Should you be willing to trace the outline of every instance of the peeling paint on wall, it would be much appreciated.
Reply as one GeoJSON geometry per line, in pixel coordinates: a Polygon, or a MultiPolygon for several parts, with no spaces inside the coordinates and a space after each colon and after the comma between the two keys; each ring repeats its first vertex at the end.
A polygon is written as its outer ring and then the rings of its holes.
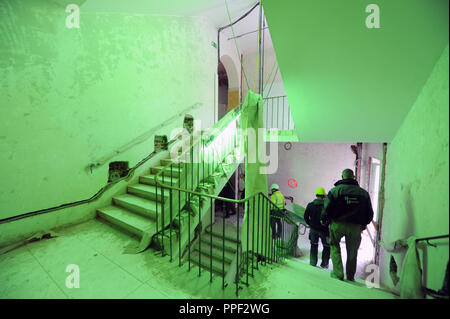
{"type": "MultiPolygon", "coordinates": [[[[0,219],[89,197],[105,184],[108,169],[107,165],[89,176],[83,169],[91,160],[105,155],[197,102],[203,104],[193,114],[196,119],[202,119],[202,127],[208,128],[212,123],[214,91],[212,75],[216,73],[217,51],[209,45],[217,36],[216,29],[203,18],[94,13],[81,13],[81,28],[68,29],[65,25],[67,14],[61,4],[43,0],[5,0],[0,2],[0,102],[2,111],[0,130],[0,162],[3,169],[0,191],[15,190],[15,196],[0,196],[0,219]]],[[[132,166],[153,151],[153,140],[146,142],[113,159],[129,161],[132,166]]],[[[170,136],[171,129],[182,124],[181,119],[157,133],[170,136]]]]}
{"type": "MultiPolygon", "coordinates": [[[[412,108],[388,149],[386,167],[385,201],[382,236],[383,242],[391,242],[411,236],[424,237],[444,235],[449,233],[449,117],[449,91],[448,72],[449,50],[447,46],[412,108]]],[[[424,283],[428,288],[439,290],[442,286],[449,254],[448,239],[443,241],[437,248],[431,247],[425,247],[422,253],[426,267],[423,275],[424,283]]],[[[382,282],[391,287],[388,269],[389,256],[382,249],[381,256],[382,282]]],[[[395,256],[400,266],[404,256],[395,256]]]]}

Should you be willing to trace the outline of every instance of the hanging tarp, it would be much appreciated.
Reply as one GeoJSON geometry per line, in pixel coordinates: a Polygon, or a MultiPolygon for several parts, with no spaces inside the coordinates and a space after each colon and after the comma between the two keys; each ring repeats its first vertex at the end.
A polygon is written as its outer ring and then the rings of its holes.
{"type": "MultiPolygon", "coordinates": [[[[247,198],[255,194],[262,193],[268,196],[267,175],[265,174],[266,158],[263,124],[263,101],[261,95],[249,91],[244,101],[241,118],[242,136],[244,140],[245,168],[245,197],[247,198]]],[[[241,234],[242,252],[251,251],[259,253],[263,252],[266,239],[270,228],[269,213],[267,208],[262,206],[263,198],[257,196],[254,201],[250,200],[245,206],[245,212],[241,234]],[[261,205],[257,202],[260,200],[261,205]],[[258,235],[259,241],[256,240],[258,235]]]]}

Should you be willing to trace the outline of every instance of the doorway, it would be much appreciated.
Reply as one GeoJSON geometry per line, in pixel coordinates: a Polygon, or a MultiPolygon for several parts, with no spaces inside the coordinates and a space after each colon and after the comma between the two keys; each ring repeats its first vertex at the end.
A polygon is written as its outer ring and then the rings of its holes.
{"type": "Polygon", "coordinates": [[[227,113],[228,107],[228,96],[229,84],[227,72],[222,62],[219,62],[218,69],[218,120],[219,120],[227,113]]]}
{"type": "Polygon", "coordinates": [[[361,243],[358,254],[358,262],[357,277],[364,278],[369,274],[365,272],[365,267],[370,264],[375,264],[375,255],[377,243],[377,227],[376,223],[378,216],[378,204],[381,173],[381,162],[379,159],[372,157],[368,157],[367,176],[367,190],[369,194],[374,214],[372,221],[361,234],[361,243]]]}
{"type": "Polygon", "coordinates": [[[223,55],[220,59],[218,66],[218,73],[217,71],[218,78],[217,93],[218,91],[217,104],[217,109],[215,115],[217,121],[221,119],[228,112],[237,106],[240,102],[240,83],[238,74],[238,70],[236,67],[237,63],[231,57],[227,55],[223,55]]]}

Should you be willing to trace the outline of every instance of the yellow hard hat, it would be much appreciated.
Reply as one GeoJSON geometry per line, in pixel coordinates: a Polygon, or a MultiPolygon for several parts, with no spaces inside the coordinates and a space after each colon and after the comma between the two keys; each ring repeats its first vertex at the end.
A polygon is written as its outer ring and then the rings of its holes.
{"type": "Polygon", "coordinates": [[[315,193],[317,195],[326,195],[324,188],[320,187],[318,187],[315,193]]]}
{"type": "Polygon", "coordinates": [[[273,189],[278,190],[279,190],[279,188],[278,184],[272,184],[271,187],[272,191],[273,189]]]}

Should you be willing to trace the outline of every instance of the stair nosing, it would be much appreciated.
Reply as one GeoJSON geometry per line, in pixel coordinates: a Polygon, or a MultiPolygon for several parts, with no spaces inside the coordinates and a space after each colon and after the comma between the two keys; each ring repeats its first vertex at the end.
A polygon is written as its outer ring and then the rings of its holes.
{"type": "MultiPolygon", "coordinates": [[[[197,246],[192,248],[194,249],[192,250],[199,252],[203,255],[209,258],[211,256],[209,253],[209,251],[204,251],[202,247],[200,251],[197,246]]],[[[213,252],[212,257],[212,258],[218,261],[222,262],[222,256],[216,253],[215,255],[213,252]]],[[[224,261],[227,264],[231,264],[233,260],[228,257],[225,256],[224,261]]]]}
{"type": "MultiPolygon", "coordinates": [[[[147,190],[139,189],[138,186],[141,185],[145,187],[149,186],[149,187],[154,186],[156,185],[151,185],[143,183],[137,183],[139,184],[129,185],[128,184],[127,189],[130,188],[135,189],[140,191],[149,193],[157,195],[156,194],[157,190],[147,190]]],[[[165,197],[169,197],[169,194],[166,193],[164,196],[165,197]]],[[[158,196],[161,196],[161,194],[158,194],[158,196]]]]}
{"type": "Polygon", "coordinates": [[[110,205],[100,208],[98,208],[97,211],[98,212],[109,217],[127,225],[137,230],[142,233],[148,228],[146,227],[142,227],[141,228],[142,224],[138,226],[136,223],[130,223],[111,214],[104,210],[112,207],[119,210],[120,211],[129,215],[133,218],[145,223],[146,220],[150,224],[154,223],[152,219],[151,219],[136,213],[130,211],[125,208],[115,205],[110,205]]]}
{"type": "Polygon", "coordinates": [[[204,231],[208,234],[211,234],[216,237],[222,238],[222,236],[227,240],[233,242],[234,244],[238,243],[241,244],[241,243],[240,239],[238,242],[235,238],[229,237],[231,236],[221,234],[215,231],[210,231],[212,230],[208,229],[204,231]]]}

